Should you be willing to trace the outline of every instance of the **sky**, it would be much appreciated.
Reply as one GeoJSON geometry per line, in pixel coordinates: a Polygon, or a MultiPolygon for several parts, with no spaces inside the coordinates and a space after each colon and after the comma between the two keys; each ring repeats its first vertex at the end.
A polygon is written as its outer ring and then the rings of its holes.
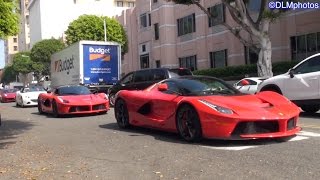
{"type": "Polygon", "coordinates": [[[0,39],[0,69],[4,68],[5,63],[5,59],[4,46],[4,41],[0,39]]]}

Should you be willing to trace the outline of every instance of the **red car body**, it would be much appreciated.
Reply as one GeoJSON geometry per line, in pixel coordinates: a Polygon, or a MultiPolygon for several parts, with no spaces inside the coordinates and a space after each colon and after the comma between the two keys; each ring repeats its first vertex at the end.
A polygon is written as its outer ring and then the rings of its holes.
{"type": "Polygon", "coordinates": [[[15,102],[16,95],[16,91],[18,90],[12,89],[2,89],[1,91],[0,89],[0,93],[1,101],[2,103],[9,102],[15,102]]]}
{"type": "MultiPolygon", "coordinates": [[[[38,98],[38,109],[40,113],[46,112],[47,113],[51,113],[57,117],[61,115],[74,114],[80,114],[101,113],[106,113],[109,109],[109,102],[107,96],[103,93],[98,93],[94,94],[92,93],[73,95],[61,95],[57,93],[58,88],[51,92],[45,93],[41,93],[38,98]]],[[[73,86],[76,87],[83,87],[81,86],[73,86]]]]}
{"type": "MultiPolygon", "coordinates": [[[[238,93],[234,95],[215,95],[193,96],[186,96],[173,93],[163,93],[168,88],[162,89],[162,84],[167,82],[165,81],[154,85],[145,90],[139,91],[131,91],[123,90],[118,93],[116,98],[116,102],[120,100],[124,102],[127,110],[128,119],[130,125],[152,128],[173,132],[178,132],[178,114],[180,109],[185,106],[194,109],[193,113],[184,116],[194,116],[199,119],[200,135],[205,138],[224,139],[246,139],[290,137],[294,135],[302,129],[296,125],[299,118],[300,110],[296,105],[281,95],[273,92],[263,92],[253,95],[238,93]],[[220,108],[221,113],[214,109],[220,108]]],[[[120,116],[117,107],[115,105],[115,117],[120,116]]],[[[173,82],[181,80],[170,80],[173,82]]],[[[184,126],[189,126],[187,122],[184,126]]]]}

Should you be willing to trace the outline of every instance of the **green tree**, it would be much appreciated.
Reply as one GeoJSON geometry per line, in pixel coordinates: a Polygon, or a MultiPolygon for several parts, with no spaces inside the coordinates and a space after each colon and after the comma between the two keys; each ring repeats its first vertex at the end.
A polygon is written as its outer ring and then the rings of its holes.
{"type": "Polygon", "coordinates": [[[107,40],[110,41],[114,41],[120,43],[122,47],[122,52],[123,54],[127,52],[128,50],[128,45],[127,36],[125,31],[122,25],[116,20],[112,18],[106,17],[101,17],[94,15],[82,15],[77,19],[70,23],[67,30],[65,31],[67,44],[69,45],[79,41],[83,40],[104,41],[104,19],[106,23],[107,40]]]}
{"type": "Polygon", "coordinates": [[[16,81],[16,76],[19,74],[15,71],[14,70],[14,69],[12,65],[7,65],[9,66],[5,66],[5,68],[4,68],[1,80],[1,83],[7,84],[11,82],[16,81]]]}
{"type": "Polygon", "coordinates": [[[33,67],[34,68],[36,73],[38,73],[38,76],[43,75],[50,75],[50,69],[51,59],[50,59],[52,54],[61,50],[65,48],[65,44],[60,40],[54,39],[47,39],[38,42],[32,47],[30,57],[33,62],[34,62],[33,67]]]}
{"type": "MultiPolygon", "coordinates": [[[[230,14],[233,19],[238,25],[236,26],[231,26],[226,22],[222,24],[229,29],[232,34],[240,40],[240,42],[249,47],[257,53],[259,54],[257,66],[258,74],[260,76],[265,76],[269,77],[273,76],[271,60],[272,53],[270,35],[270,24],[280,16],[286,10],[272,9],[267,7],[268,0],[221,0],[222,2],[229,11],[230,14]],[[253,18],[249,10],[249,4],[253,2],[260,3],[260,6],[257,18],[253,18]],[[248,34],[250,38],[246,38],[248,34]]],[[[178,4],[191,5],[193,4],[197,6],[206,13],[209,18],[216,18],[216,13],[205,8],[200,0],[166,0],[168,1],[172,1],[178,4]]]]}
{"type": "Polygon", "coordinates": [[[33,63],[30,58],[30,52],[19,52],[13,56],[13,61],[12,65],[15,72],[20,73],[21,76],[22,74],[22,80],[24,84],[26,83],[27,75],[32,72],[34,71],[33,64],[33,63]]]}
{"type": "Polygon", "coordinates": [[[19,19],[17,6],[17,2],[13,0],[0,0],[0,39],[6,39],[7,36],[13,36],[17,34],[18,34],[19,28],[19,19]]]}

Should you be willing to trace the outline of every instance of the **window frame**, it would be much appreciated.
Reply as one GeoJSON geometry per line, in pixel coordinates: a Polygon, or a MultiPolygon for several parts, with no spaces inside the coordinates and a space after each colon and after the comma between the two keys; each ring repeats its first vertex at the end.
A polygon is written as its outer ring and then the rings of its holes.
{"type": "Polygon", "coordinates": [[[221,3],[210,7],[207,9],[210,13],[214,15],[215,12],[213,11],[219,8],[221,9],[219,10],[217,16],[214,18],[210,18],[209,16],[208,21],[208,26],[211,27],[222,24],[223,22],[224,24],[226,19],[225,16],[225,7],[223,3],[221,3]],[[221,12],[222,10],[222,15],[219,15],[219,12],[221,12]]]}
{"type": "Polygon", "coordinates": [[[187,16],[177,19],[177,27],[178,37],[181,36],[188,34],[190,34],[196,32],[196,27],[195,23],[196,25],[195,18],[195,13],[194,13],[192,14],[191,14],[187,16]]]}
{"type": "Polygon", "coordinates": [[[222,49],[224,50],[214,51],[210,52],[209,54],[210,58],[209,56],[210,60],[210,67],[212,68],[218,68],[227,67],[228,65],[228,50],[226,49],[222,49]],[[216,62],[215,56],[217,53],[221,53],[222,51],[224,54],[224,66],[220,67],[221,66],[217,67],[216,62]]]}

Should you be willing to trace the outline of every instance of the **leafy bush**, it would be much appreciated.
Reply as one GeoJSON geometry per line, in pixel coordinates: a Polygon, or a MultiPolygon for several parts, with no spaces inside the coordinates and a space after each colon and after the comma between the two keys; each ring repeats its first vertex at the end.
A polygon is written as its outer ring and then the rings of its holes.
{"type": "MultiPolygon", "coordinates": [[[[214,68],[202,70],[194,71],[193,74],[198,75],[203,75],[216,77],[221,78],[227,80],[235,80],[243,78],[247,75],[248,76],[257,76],[257,68],[256,64],[251,64],[249,65],[231,66],[220,68],[214,68]]],[[[273,63],[273,70],[272,68],[274,75],[276,75],[281,74],[286,72],[291,68],[299,62],[296,61],[281,61],[283,62],[279,62],[273,63]]]]}

